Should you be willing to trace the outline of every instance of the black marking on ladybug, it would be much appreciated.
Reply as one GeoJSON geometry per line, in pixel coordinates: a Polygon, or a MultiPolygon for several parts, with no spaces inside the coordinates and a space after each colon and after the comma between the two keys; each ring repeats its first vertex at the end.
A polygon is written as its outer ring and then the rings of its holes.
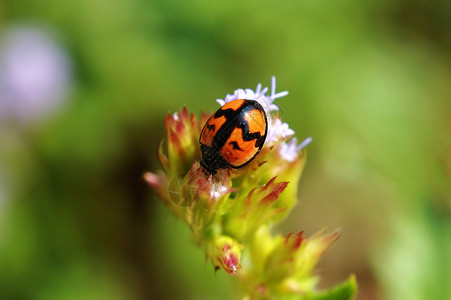
{"type": "Polygon", "coordinates": [[[242,150],[236,141],[232,141],[228,143],[231,145],[232,145],[234,150],[238,150],[243,151],[243,148],[242,150]]]}

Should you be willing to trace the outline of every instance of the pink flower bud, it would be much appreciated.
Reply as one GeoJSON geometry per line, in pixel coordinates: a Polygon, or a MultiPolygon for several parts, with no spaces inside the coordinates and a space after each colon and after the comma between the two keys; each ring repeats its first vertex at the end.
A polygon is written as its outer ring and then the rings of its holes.
{"type": "Polygon", "coordinates": [[[241,268],[240,258],[241,254],[241,250],[242,246],[235,240],[230,237],[218,235],[210,242],[207,253],[213,265],[217,268],[222,268],[227,272],[232,275],[236,275],[241,268]]]}

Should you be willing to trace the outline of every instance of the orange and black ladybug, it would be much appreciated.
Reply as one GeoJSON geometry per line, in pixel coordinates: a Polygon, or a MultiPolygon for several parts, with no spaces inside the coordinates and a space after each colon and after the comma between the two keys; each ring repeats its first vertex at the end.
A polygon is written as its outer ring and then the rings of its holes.
{"type": "Polygon", "coordinates": [[[267,135],[268,127],[266,114],[263,108],[258,102],[253,100],[238,99],[227,103],[208,119],[201,132],[199,141],[201,152],[201,159],[200,164],[208,174],[215,174],[218,169],[224,169],[229,167],[236,168],[241,168],[253,160],[262,148],[267,135]]]}

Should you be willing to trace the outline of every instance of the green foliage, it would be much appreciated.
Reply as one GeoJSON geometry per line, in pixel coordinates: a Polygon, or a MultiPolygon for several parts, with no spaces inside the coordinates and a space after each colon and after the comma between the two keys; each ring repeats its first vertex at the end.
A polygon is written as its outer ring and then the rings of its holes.
{"type": "Polygon", "coordinates": [[[349,279],[341,283],[332,289],[313,295],[308,295],[301,299],[310,300],[345,300],[352,299],[356,296],[357,290],[357,285],[356,281],[355,276],[350,276],[349,279]]]}

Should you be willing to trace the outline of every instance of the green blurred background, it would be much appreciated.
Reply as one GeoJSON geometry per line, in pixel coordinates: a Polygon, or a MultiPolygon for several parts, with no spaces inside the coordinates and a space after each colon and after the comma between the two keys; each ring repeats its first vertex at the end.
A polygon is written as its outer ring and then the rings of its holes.
{"type": "Polygon", "coordinates": [[[159,169],[155,151],[164,131],[163,118],[168,111],[176,111],[185,105],[195,112],[217,110],[216,100],[238,88],[254,88],[259,81],[269,87],[271,74],[277,77],[278,91],[288,90],[290,95],[276,102],[299,140],[311,135],[315,141],[308,147],[308,161],[300,186],[299,204],[278,230],[283,233],[304,230],[308,236],[323,228],[342,228],[342,236],[322,260],[317,272],[322,275],[321,287],[331,286],[355,272],[359,285],[358,299],[451,299],[451,5],[449,1],[368,0],[304,1],[167,1],[121,0],[115,1],[3,0],[0,4],[0,150],[0,299],[231,299],[239,296],[234,280],[222,272],[215,274],[200,250],[194,246],[187,228],[171,216],[142,180],[142,172],[159,169]],[[35,77],[27,78],[30,65],[36,66],[35,77]],[[13,54],[27,48],[24,58],[13,54]],[[11,46],[21,36],[19,46],[11,46]]]}

